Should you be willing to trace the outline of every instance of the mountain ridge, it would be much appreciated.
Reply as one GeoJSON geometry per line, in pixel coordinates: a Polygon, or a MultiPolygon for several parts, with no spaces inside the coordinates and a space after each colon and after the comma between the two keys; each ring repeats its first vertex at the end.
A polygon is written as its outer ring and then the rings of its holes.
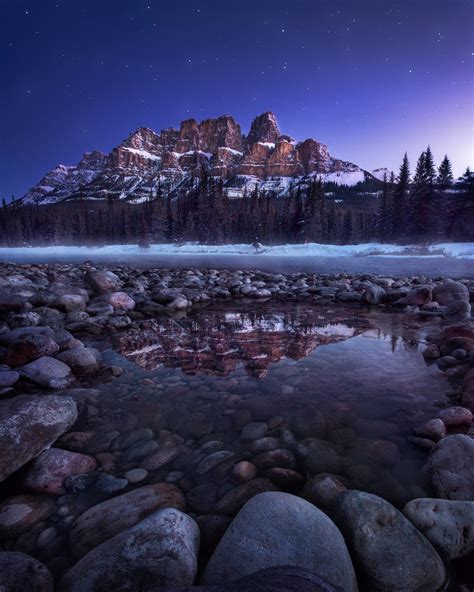
{"type": "Polygon", "coordinates": [[[355,164],[332,157],[326,145],[312,138],[297,142],[288,135],[281,134],[276,117],[270,110],[255,117],[246,136],[239,125],[229,114],[200,121],[189,119],[182,121],[178,129],[170,127],[157,132],[148,127],[139,127],[107,154],[96,150],[86,153],[76,166],[59,165],[50,171],[20,199],[21,203],[42,205],[77,199],[97,200],[104,199],[123,199],[134,202],[146,201],[161,192],[177,194],[188,189],[203,172],[222,179],[228,196],[236,199],[257,187],[274,194],[285,194],[290,183],[297,183],[309,176],[321,176],[322,180],[340,185],[354,185],[369,179],[380,181],[377,175],[363,169],[355,164]]]}

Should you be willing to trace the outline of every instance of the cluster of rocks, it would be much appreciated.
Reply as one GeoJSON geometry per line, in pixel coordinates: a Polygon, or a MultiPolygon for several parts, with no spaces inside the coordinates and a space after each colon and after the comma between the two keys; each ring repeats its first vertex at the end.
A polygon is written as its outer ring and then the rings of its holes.
{"type": "MultiPolygon", "coordinates": [[[[381,590],[442,590],[448,579],[445,563],[474,553],[474,489],[472,415],[468,405],[447,408],[417,431],[415,443],[430,449],[425,471],[437,499],[419,488],[418,495],[400,496],[399,510],[379,496],[358,490],[365,470],[357,459],[369,457],[389,470],[401,459],[396,443],[384,438],[356,440],[348,463],[344,463],[338,442],[325,439],[327,428],[323,414],[299,415],[291,426],[255,400],[253,415],[244,406],[247,387],[223,380],[219,392],[201,389],[202,397],[213,407],[225,400],[218,434],[202,411],[185,410],[175,399],[183,395],[178,384],[167,389],[175,410],[139,403],[148,419],[145,424],[127,410],[119,386],[116,390],[117,404],[113,411],[102,406],[100,390],[76,387],[98,374],[119,374],[117,367],[104,368],[99,352],[82,343],[157,314],[171,314],[215,300],[251,298],[309,299],[323,301],[356,301],[451,318],[453,301],[463,314],[470,312],[471,283],[415,279],[357,278],[300,274],[285,276],[255,272],[95,269],[90,266],[4,265],[0,280],[0,381],[3,400],[0,404],[0,476],[4,489],[0,509],[0,583],[7,592],[21,585],[39,592],[57,589],[61,591],[177,589],[230,590],[350,591],[360,589],[381,590]]],[[[471,396],[472,355],[470,325],[463,321],[430,342],[431,360],[453,357],[457,362],[445,368],[449,376],[464,379],[464,395],[471,396]]]]}

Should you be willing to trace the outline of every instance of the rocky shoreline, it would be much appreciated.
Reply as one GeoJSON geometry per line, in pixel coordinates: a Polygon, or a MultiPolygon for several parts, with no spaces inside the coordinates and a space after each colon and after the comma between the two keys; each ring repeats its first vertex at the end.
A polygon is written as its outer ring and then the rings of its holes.
{"type": "MultiPolygon", "coordinates": [[[[454,281],[421,277],[406,278],[295,273],[287,275],[254,271],[146,269],[90,265],[20,265],[0,264],[0,583],[7,592],[20,582],[36,591],[145,590],[256,590],[444,590],[449,584],[453,561],[468,561],[474,552],[474,426],[474,325],[471,320],[474,280],[454,281]],[[234,300],[258,303],[267,301],[347,304],[403,313],[415,319],[439,319],[439,331],[432,335],[423,356],[445,373],[453,389],[450,402],[430,420],[417,427],[410,441],[426,452],[425,471],[435,497],[402,493],[394,504],[361,488],[360,479],[350,479],[335,445],[325,438],[330,429],[322,415],[299,419],[299,425],[288,425],[268,407],[239,408],[246,396],[231,381],[221,380],[220,392],[203,394],[211,402],[222,396],[229,404],[221,422],[238,435],[231,442],[224,426],[218,440],[203,417],[191,416],[186,429],[167,430],[158,415],[144,427],[129,413],[125,427],[119,406],[124,403],[117,390],[117,414],[103,414],[100,384],[114,380],[124,368],[107,364],[95,344],[127,329],[132,323],[166,315],[176,319],[194,307],[234,300]]],[[[389,467],[398,453],[395,444],[381,438],[363,451],[389,467]]],[[[170,385],[167,391],[175,397],[181,387],[170,385]]]]}

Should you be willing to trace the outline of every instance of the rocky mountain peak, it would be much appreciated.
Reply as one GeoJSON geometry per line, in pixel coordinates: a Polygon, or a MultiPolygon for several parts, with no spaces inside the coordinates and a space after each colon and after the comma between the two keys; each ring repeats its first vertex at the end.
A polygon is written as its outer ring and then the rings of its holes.
{"type": "Polygon", "coordinates": [[[280,132],[276,118],[272,112],[268,111],[258,116],[253,120],[250,131],[247,137],[247,143],[250,145],[258,142],[265,143],[276,143],[280,135],[280,132]]]}
{"type": "Polygon", "coordinates": [[[142,150],[153,153],[156,151],[156,147],[160,144],[160,135],[149,128],[145,127],[139,127],[122,142],[121,147],[126,148],[131,148],[137,150],[142,150]]]}

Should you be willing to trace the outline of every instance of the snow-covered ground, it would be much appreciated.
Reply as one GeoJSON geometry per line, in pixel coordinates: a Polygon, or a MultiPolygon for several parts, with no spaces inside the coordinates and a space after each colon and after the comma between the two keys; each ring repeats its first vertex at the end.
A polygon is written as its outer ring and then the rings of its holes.
{"type": "MultiPolygon", "coordinates": [[[[54,257],[82,257],[86,259],[98,256],[110,257],[139,256],[144,253],[148,255],[212,255],[213,257],[221,255],[250,255],[255,253],[255,249],[249,244],[206,245],[195,243],[184,243],[180,244],[153,244],[146,251],[135,245],[110,245],[102,247],[72,246],[27,247],[11,248],[0,248],[0,260],[12,260],[31,257],[35,259],[54,257]]],[[[402,246],[393,244],[371,243],[352,245],[330,245],[314,243],[265,246],[258,254],[264,256],[307,257],[431,257],[448,257],[462,259],[474,259],[474,243],[443,243],[428,245],[424,247],[412,245],[402,246]]]]}

